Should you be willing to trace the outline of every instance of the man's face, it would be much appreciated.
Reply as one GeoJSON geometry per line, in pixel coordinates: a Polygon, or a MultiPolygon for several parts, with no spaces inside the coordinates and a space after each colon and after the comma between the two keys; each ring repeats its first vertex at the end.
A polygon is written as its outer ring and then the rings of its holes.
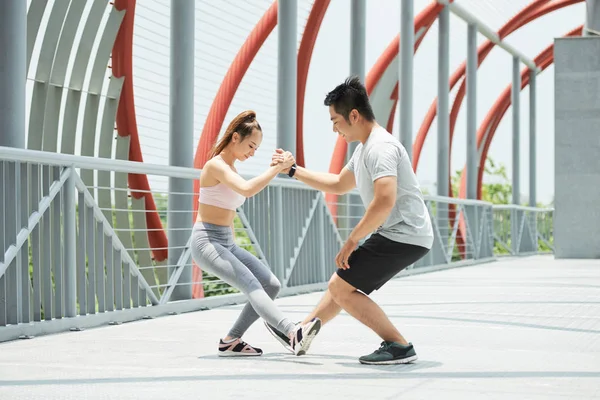
{"type": "Polygon", "coordinates": [[[353,114],[358,114],[356,110],[352,110],[349,116],[350,122],[347,121],[342,115],[337,113],[333,105],[330,105],[329,109],[331,120],[333,124],[333,131],[337,133],[343,137],[348,143],[352,142],[356,140],[354,135],[355,123],[357,119],[357,116],[353,114]]]}

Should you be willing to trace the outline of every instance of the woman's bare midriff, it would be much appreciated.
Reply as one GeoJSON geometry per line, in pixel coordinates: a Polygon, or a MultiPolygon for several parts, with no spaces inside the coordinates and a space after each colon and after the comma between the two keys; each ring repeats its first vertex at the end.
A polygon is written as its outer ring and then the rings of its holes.
{"type": "Polygon", "coordinates": [[[199,204],[196,222],[203,222],[223,226],[231,226],[236,215],[236,213],[234,210],[230,210],[206,204],[199,204]]]}

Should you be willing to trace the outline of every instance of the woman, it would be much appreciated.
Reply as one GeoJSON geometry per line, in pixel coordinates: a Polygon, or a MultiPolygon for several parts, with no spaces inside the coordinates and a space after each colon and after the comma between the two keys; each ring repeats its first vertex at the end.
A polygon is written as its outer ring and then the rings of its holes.
{"type": "Polygon", "coordinates": [[[224,135],[211,152],[210,159],[203,168],[200,179],[199,207],[196,221],[192,233],[192,256],[195,262],[208,272],[218,277],[247,296],[249,300],[235,323],[226,336],[219,341],[218,356],[261,356],[262,350],[246,344],[241,338],[246,331],[260,316],[269,324],[288,336],[295,355],[302,355],[306,353],[312,340],[320,328],[321,322],[317,317],[305,325],[295,324],[278,309],[273,300],[282,286],[273,273],[253,255],[235,244],[233,229],[233,221],[236,215],[236,209],[244,203],[245,199],[259,193],[281,171],[289,168],[294,162],[293,156],[288,152],[281,155],[276,164],[257,177],[247,180],[238,175],[234,165],[236,161],[244,161],[253,156],[262,142],[262,131],[253,111],[245,111],[238,115],[229,125],[224,135]]]}

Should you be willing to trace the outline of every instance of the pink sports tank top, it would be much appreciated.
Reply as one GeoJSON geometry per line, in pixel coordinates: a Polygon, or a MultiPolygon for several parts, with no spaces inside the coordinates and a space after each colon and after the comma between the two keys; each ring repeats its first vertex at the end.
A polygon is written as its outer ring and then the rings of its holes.
{"type": "Polygon", "coordinates": [[[246,198],[242,195],[238,193],[221,183],[213,186],[200,188],[199,197],[199,203],[215,206],[221,208],[235,211],[239,207],[244,203],[246,198]]]}

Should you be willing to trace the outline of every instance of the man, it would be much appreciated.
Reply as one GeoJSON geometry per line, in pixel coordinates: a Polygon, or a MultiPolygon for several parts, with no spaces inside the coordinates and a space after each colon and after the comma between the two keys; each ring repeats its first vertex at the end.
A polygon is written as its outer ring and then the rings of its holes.
{"type": "MultiPolygon", "coordinates": [[[[343,309],[378,334],[383,341],[380,348],[371,354],[360,357],[359,361],[364,364],[391,364],[408,363],[417,359],[416,352],[389,320],[385,313],[368,295],[378,289],[402,270],[422,258],[431,248],[433,241],[433,232],[428,211],[424,203],[421,191],[406,150],[399,141],[377,123],[365,88],[356,77],[348,79],[326,95],[324,103],[329,109],[334,131],[343,136],[348,143],[356,141],[360,142],[348,163],[339,174],[315,172],[301,167],[293,167],[288,171],[289,175],[320,191],[338,194],[344,194],[357,187],[366,210],[365,214],[353,230],[335,259],[338,270],[332,275],[323,298],[305,321],[318,317],[324,324],[331,320],[343,309]],[[364,243],[357,248],[358,242],[372,234],[364,243]]],[[[267,328],[285,347],[289,345],[287,337],[267,324],[267,328]]],[[[272,157],[275,164],[283,150],[279,149],[272,157]]]]}

